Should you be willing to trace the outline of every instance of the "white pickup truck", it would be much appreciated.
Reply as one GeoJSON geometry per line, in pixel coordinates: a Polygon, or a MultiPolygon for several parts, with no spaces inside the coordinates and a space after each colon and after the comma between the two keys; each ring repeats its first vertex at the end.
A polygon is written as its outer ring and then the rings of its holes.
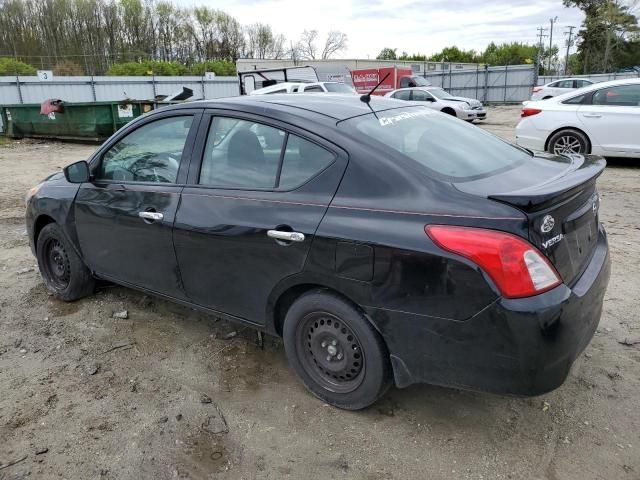
{"type": "Polygon", "coordinates": [[[336,93],[355,94],[356,92],[352,87],[346,84],[337,82],[313,82],[309,83],[293,82],[284,82],[251,91],[249,95],[275,94],[280,93],[336,93]]]}

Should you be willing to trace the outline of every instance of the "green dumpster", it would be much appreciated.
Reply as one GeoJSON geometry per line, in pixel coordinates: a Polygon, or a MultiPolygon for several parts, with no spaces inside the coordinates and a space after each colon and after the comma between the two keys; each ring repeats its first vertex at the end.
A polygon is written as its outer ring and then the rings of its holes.
{"type": "Polygon", "coordinates": [[[64,113],[54,112],[41,116],[41,104],[4,105],[0,109],[0,113],[6,136],[13,138],[27,137],[95,141],[101,141],[109,137],[128,122],[141,115],[154,109],[154,103],[150,101],[127,101],[123,102],[106,102],[64,103],[64,113]]]}

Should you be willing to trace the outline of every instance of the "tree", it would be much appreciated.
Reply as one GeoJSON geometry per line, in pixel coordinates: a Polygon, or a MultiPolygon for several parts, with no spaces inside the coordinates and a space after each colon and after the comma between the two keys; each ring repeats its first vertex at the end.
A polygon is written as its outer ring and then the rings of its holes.
{"type": "Polygon", "coordinates": [[[298,51],[301,58],[307,60],[315,60],[317,53],[317,48],[315,44],[318,34],[317,30],[304,30],[301,36],[301,38],[298,44],[298,51]]]}
{"type": "Polygon", "coordinates": [[[638,58],[633,53],[637,48],[638,20],[631,10],[628,5],[621,4],[618,0],[563,0],[564,6],[580,8],[586,14],[578,35],[578,63],[581,64],[583,73],[608,72],[633,65],[633,61],[638,58]]]}
{"type": "Polygon", "coordinates": [[[36,69],[32,66],[17,60],[10,58],[0,58],[0,76],[7,75],[36,75],[36,69]]]}
{"type": "Polygon", "coordinates": [[[396,50],[398,49],[387,48],[383,48],[379,54],[377,55],[376,59],[381,60],[395,60],[397,59],[397,55],[396,50]]]}
{"type": "Polygon", "coordinates": [[[473,63],[477,61],[477,53],[473,50],[468,51],[462,50],[455,46],[450,47],[446,47],[440,52],[433,55],[428,59],[431,61],[462,62],[463,63],[473,63]]]}
{"type": "Polygon", "coordinates": [[[324,60],[329,59],[333,55],[338,52],[342,51],[346,48],[347,44],[347,35],[339,31],[330,31],[327,36],[322,52],[321,57],[324,60]]]}

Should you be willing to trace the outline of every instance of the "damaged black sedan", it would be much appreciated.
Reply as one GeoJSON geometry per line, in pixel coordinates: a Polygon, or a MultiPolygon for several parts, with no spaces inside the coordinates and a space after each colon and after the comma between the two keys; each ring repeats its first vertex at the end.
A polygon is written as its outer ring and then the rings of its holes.
{"type": "Polygon", "coordinates": [[[600,223],[596,180],[606,165],[600,157],[534,155],[466,123],[422,107],[380,97],[364,101],[355,96],[301,94],[264,96],[189,103],[156,110],[128,124],[100,147],[87,162],[76,162],[32,189],[27,198],[27,229],[47,289],[68,302],[93,293],[96,278],[148,292],[283,338],[287,357],[293,369],[313,394],[338,407],[358,410],[375,402],[393,383],[400,388],[420,382],[517,395],[537,395],[559,387],[567,376],[572,363],[592,338],[600,317],[610,269],[606,235],[600,223]]]}

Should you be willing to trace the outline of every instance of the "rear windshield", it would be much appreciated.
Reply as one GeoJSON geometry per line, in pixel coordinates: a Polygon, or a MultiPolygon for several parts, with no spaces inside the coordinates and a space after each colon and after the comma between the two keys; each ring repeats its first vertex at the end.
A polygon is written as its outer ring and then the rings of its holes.
{"type": "Polygon", "coordinates": [[[354,89],[352,88],[348,85],[340,83],[325,83],[324,85],[329,92],[342,93],[355,93],[354,89]]]}
{"type": "Polygon", "coordinates": [[[506,142],[480,128],[446,115],[431,111],[424,107],[415,107],[389,110],[377,113],[377,118],[373,113],[345,120],[344,124],[354,134],[364,139],[367,143],[396,151],[416,162],[432,176],[454,182],[479,179],[511,169],[530,159],[531,155],[527,151],[506,142]]]}

